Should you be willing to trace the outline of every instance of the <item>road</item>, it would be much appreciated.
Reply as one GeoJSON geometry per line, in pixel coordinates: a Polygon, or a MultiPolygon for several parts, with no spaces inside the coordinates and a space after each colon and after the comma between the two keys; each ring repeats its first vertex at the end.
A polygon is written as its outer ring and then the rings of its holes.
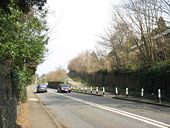
{"type": "MultiPolygon", "coordinates": [[[[49,111],[60,125],[65,128],[166,128],[170,127],[170,108],[166,107],[151,105],[140,103],[115,99],[110,98],[84,94],[72,92],[73,93],[57,93],[57,90],[52,89],[48,89],[48,93],[40,93],[36,94],[44,105],[46,106],[49,111]]],[[[35,88],[32,89],[35,91],[35,88]]]]}

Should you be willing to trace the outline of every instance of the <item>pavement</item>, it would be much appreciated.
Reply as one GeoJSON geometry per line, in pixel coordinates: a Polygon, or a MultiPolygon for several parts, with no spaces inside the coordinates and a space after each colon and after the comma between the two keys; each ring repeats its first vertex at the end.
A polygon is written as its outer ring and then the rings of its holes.
{"type": "Polygon", "coordinates": [[[30,128],[59,128],[57,124],[53,118],[45,107],[40,101],[39,98],[34,94],[37,92],[33,92],[31,88],[33,86],[28,86],[27,89],[28,103],[29,107],[28,112],[29,114],[28,119],[30,124],[30,128]]]}

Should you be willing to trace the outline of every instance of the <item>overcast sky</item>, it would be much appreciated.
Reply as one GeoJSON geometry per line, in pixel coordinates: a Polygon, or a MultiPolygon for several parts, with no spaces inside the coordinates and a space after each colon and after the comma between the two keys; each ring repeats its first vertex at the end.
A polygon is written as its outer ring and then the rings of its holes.
{"type": "Polygon", "coordinates": [[[97,41],[100,40],[98,36],[102,34],[106,30],[108,26],[111,21],[112,7],[113,3],[114,5],[118,4],[118,0],[47,0],[47,6],[49,10],[49,13],[47,19],[48,25],[50,29],[49,34],[50,39],[47,47],[49,51],[48,52],[46,56],[45,61],[37,67],[37,73],[40,75],[45,74],[51,71],[54,71],[57,67],[61,67],[66,69],[68,64],[70,60],[77,56],[83,51],[90,50],[94,50],[97,45],[97,41]]]}

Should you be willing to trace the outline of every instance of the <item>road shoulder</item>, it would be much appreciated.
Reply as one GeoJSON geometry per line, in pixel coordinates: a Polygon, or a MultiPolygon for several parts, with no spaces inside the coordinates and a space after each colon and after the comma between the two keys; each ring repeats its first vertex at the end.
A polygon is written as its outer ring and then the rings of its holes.
{"type": "Polygon", "coordinates": [[[130,96],[128,97],[121,95],[116,96],[116,95],[109,93],[105,93],[105,95],[102,94],[102,92],[98,93],[99,94],[94,93],[79,91],[75,91],[73,92],[81,93],[89,95],[102,96],[111,98],[121,100],[125,100],[129,101],[142,103],[155,105],[159,106],[170,107],[170,103],[166,102],[160,102],[152,100],[141,98],[137,98],[130,96]]]}

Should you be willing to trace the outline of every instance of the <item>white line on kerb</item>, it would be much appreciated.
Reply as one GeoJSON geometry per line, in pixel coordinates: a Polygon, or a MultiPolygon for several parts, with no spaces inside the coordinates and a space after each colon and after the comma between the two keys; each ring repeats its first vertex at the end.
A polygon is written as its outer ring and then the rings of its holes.
{"type": "Polygon", "coordinates": [[[92,106],[105,110],[119,114],[124,116],[138,120],[152,125],[162,128],[169,128],[170,126],[169,124],[164,124],[166,123],[161,122],[145,117],[135,114],[131,113],[121,110],[113,108],[98,104],[90,102],[80,99],[69,96],[63,95],[64,94],[59,94],[50,90],[49,91],[56,94],[61,95],[63,96],[79,102],[92,106]]]}

